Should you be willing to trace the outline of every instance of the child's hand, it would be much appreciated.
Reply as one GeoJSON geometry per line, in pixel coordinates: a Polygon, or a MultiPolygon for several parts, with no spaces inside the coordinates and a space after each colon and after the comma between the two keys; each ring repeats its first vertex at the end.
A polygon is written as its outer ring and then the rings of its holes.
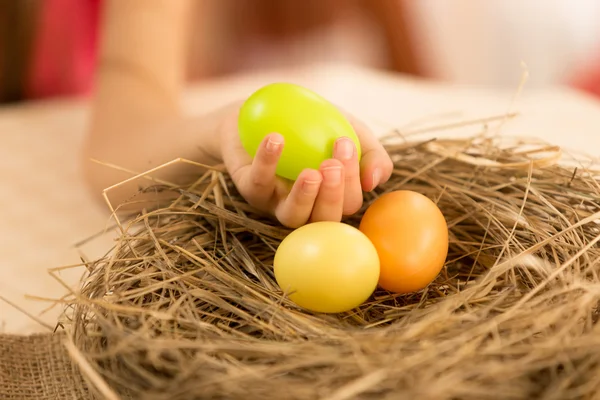
{"type": "Polygon", "coordinates": [[[333,158],[324,161],[318,170],[305,169],[293,184],[275,174],[277,162],[285,144],[281,135],[275,132],[267,136],[261,144],[253,161],[244,149],[239,138],[237,124],[238,108],[232,115],[228,116],[221,127],[220,140],[222,159],[240,193],[250,204],[259,209],[273,214],[283,225],[293,228],[299,227],[309,222],[324,221],[340,221],[343,215],[353,214],[361,208],[363,200],[363,191],[371,191],[378,185],[387,181],[392,173],[393,165],[389,156],[383,147],[369,129],[351,116],[346,115],[357,133],[362,149],[362,158],[359,166],[357,159],[357,153],[353,142],[345,137],[335,142],[333,158]]]}

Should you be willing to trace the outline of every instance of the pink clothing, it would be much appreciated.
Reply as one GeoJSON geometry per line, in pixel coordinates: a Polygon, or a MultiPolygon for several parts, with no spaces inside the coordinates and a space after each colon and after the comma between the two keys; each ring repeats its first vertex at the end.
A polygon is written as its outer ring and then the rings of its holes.
{"type": "MultiPolygon", "coordinates": [[[[24,96],[30,98],[43,98],[61,96],[85,95],[91,92],[96,62],[101,9],[104,0],[45,0],[40,3],[41,10],[37,32],[33,47],[32,61],[24,96]]],[[[595,63],[591,60],[592,68],[576,75],[571,85],[592,94],[600,97],[600,59],[595,63]]]]}
{"type": "Polygon", "coordinates": [[[571,86],[587,93],[600,99],[600,57],[596,57],[588,62],[587,68],[575,75],[574,79],[570,82],[571,86]]]}
{"type": "Polygon", "coordinates": [[[41,4],[37,34],[34,41],[31,67],[25,93],[28,98],[42,98],[60,96],[84,95],[91,91],[96,61],[99,21],[102,0],[44,0],[41,4]]]}

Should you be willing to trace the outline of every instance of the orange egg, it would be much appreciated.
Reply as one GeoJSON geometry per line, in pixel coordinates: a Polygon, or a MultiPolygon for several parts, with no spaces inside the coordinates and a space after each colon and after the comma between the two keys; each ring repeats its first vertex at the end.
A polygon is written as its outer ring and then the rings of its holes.
{"type": "Polygon", "coordinates": [[[370,205],[363,216],[359,228],[373,243],[378,253],[380,261],[380,271],[379,286],[392,292],[405,293],[417,291],[425,287],[438,276],[445,262],[448,252],[448,228],[444,216],[436,204],[424,195],[411,191],[401,190],[384,194],[370,205]]]}

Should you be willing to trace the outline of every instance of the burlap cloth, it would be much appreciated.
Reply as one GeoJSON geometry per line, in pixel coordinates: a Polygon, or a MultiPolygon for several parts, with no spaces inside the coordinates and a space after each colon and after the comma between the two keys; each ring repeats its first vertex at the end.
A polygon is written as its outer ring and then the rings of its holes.
{"type": "Polygon", "coordinates": [[[0,400],[33,399],[41,400],[52,399],[87,399],[91,397],[87,389],[87,385],[71,361],[68,353],[63,343],[65,336],[64,332],[54,334],[37,334],[29,336],[12,335],[0,334],[0,400]]]}

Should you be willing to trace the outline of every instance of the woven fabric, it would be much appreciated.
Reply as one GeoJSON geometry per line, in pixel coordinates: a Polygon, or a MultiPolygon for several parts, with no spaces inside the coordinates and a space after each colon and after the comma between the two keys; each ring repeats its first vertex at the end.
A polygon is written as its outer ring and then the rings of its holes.
{"type": "Polygon", "coordinates": [[[69,355],[62,343],[64,334],[38,334],[29,336],[7,335],[3,333],[0,337],[0,399],[5,400],[29,399],[44,400],[70,399],[77,400],[90,398],[87,387],[80,374],[73,367],[69,355]]]}

